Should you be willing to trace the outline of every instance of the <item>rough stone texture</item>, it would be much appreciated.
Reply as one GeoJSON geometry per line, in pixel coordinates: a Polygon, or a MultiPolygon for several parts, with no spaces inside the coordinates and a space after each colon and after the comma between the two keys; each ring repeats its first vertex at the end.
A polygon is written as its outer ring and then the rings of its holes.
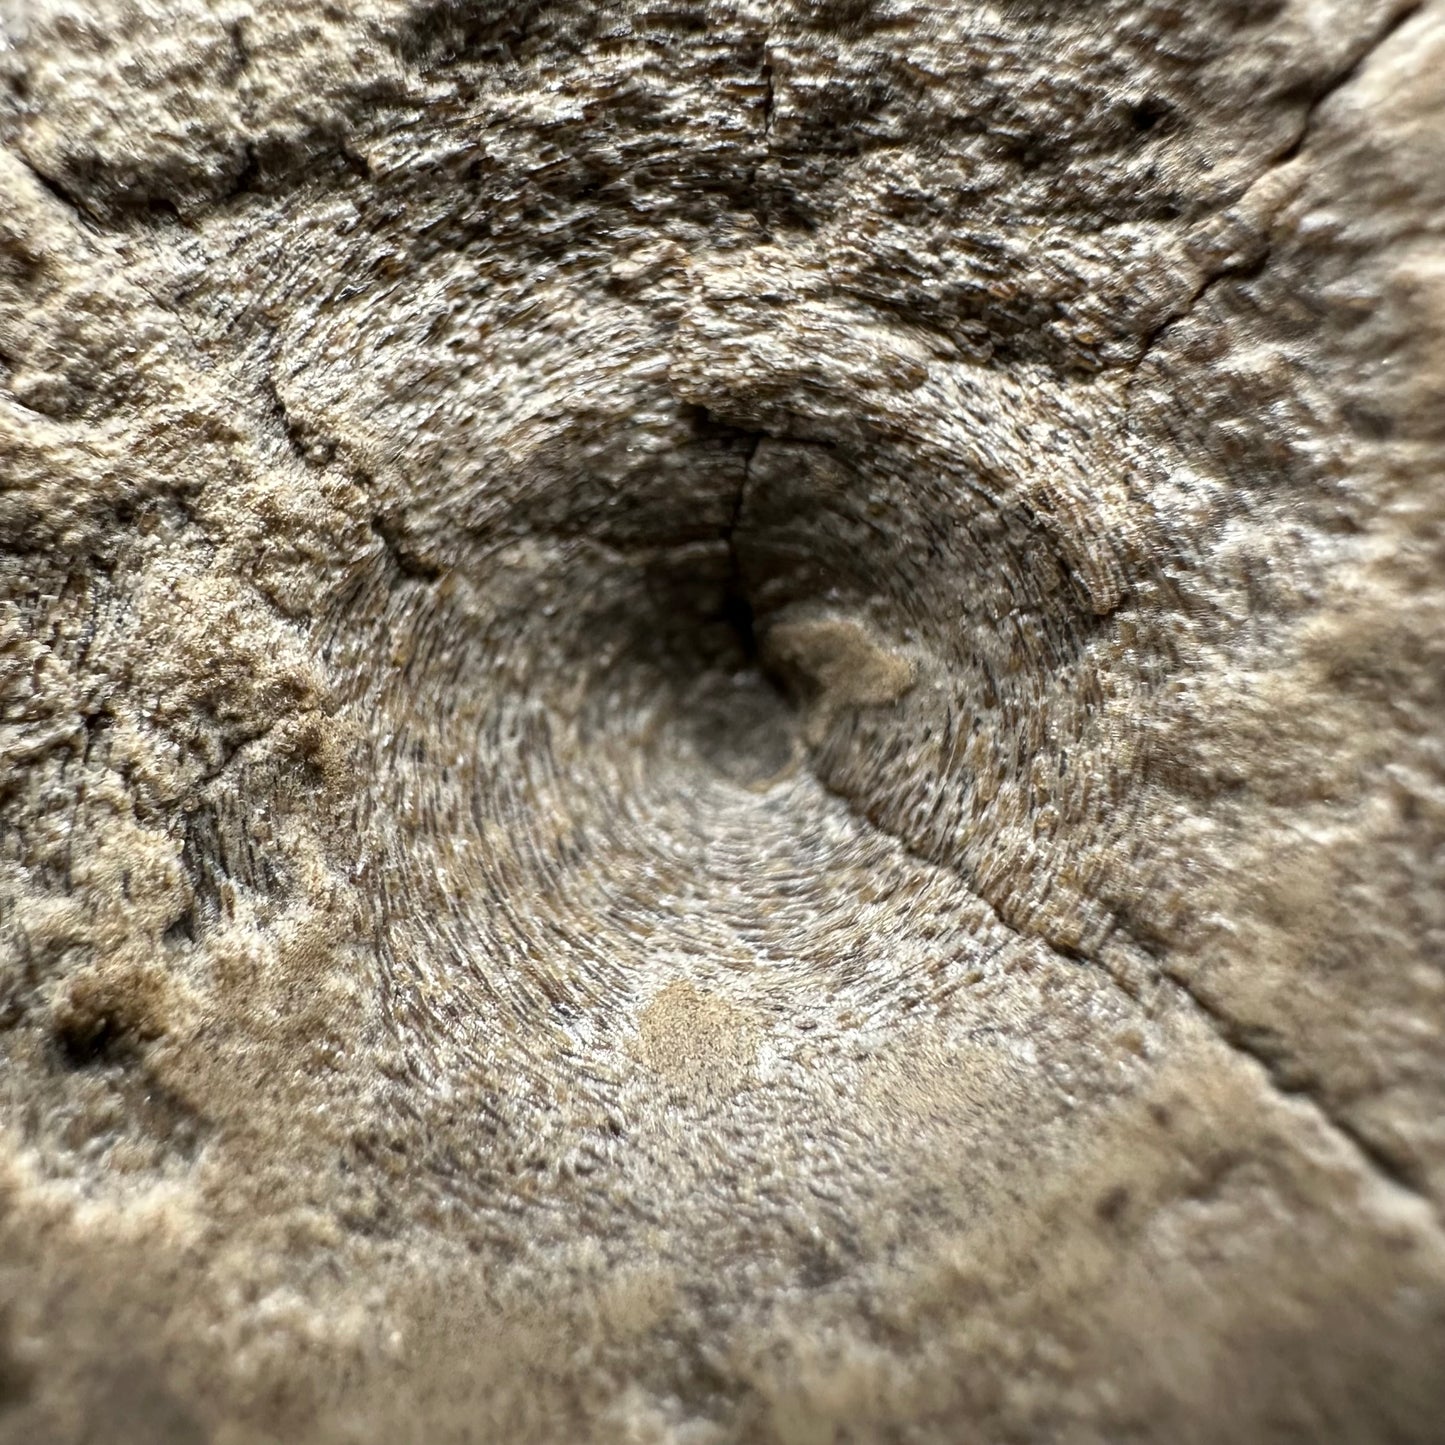
{"type": "Polygon", "coordinates": [[[1445,4],[1373,0],[533,0],[0,0],[0,1438],[43,1442],[1433,1441],[1445,1431],[1445,4]]]}

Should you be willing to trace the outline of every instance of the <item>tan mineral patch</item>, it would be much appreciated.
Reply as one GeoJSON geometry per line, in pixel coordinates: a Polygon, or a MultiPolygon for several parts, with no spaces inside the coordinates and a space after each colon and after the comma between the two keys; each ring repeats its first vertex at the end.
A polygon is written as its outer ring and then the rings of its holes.
{"type": "Polygon", "coordinates": [[[691,984],[677,983],[664,987],[639,1014],[639,1052],[643,1062],[672,1084],[720,1087],[741,1074],[752,1060],[757,1050],[757,1031],[747,1015],[723,1001],[700,993],[691,984]]]}

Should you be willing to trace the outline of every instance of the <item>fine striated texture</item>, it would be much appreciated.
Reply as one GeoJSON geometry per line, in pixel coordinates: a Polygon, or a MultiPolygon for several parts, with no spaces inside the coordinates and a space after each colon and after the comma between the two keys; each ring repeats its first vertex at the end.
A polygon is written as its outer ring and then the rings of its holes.
{"type": "Polygon", "coordinates": [[[0,1439],[33,1442],[1185,1442],[1440,1440],[1445,1392],[1445,3],[1353,0],[0,0],[0,1439]]]}

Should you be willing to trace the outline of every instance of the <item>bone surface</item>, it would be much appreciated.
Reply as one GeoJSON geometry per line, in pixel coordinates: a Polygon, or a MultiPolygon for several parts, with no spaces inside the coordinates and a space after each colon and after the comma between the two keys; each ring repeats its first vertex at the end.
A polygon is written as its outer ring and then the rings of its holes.
{"type": "Polygon", "coordinates": [[[354,0],[0,0],[0,1441],[75,1442],[1066,1442],[1439,1441],[1445,1378],[1445,4],[1373,0],[354,0]]]}

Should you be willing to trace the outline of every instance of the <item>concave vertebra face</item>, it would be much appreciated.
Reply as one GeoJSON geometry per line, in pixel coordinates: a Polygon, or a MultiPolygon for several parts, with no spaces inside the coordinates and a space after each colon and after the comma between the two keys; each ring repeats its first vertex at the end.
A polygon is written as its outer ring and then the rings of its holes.
{"type": "Polygon", "coordinates": [[[1431,1438],[1441,1326],[1440,662],[1438,5],[1261,3],[314,4],[35,3],[0,44],[0,818],[0,1086],[7,1114],[0,1211],[17,1304],[0,1318],[0,1434],[79,1440],[102,1405],[140,1438],[805,1440],[1431,1438]]]}

